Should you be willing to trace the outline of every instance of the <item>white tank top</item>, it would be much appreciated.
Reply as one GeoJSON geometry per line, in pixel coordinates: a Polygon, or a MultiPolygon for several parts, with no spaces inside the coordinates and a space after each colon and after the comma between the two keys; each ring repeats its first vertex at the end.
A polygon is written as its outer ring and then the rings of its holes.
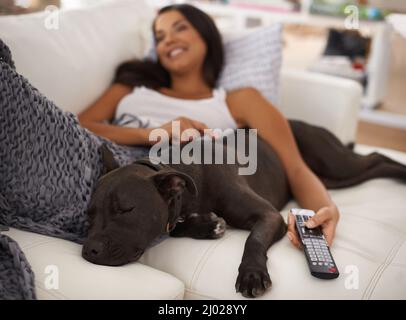
{"type": "Polygon", "coordinates": [[[113,123],[120,126],[130,127],[149,128],[158,127],[178,117],[182,116],[205,123],[209,129],[227,129],[229,128],[236,129],[237,125],[230,113],[226,101],[226,93],[224,89],[220,88],[213,90],[213,97],[196,100],[175,98],[163,94],[157,91],[143,87],[136,87],[132,92],[126,96],[119,102],[115,115],[113,123]]]}

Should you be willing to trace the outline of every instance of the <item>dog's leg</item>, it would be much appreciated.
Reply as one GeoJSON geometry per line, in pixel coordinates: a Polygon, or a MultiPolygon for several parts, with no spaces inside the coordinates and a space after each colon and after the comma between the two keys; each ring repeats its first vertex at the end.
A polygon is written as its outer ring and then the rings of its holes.
{"type": "Polygon", "coordinates": [[[318,174],[321,180],[328,189],[343,188],[353,186],[374,178],[392,178],[406,181],[406,166],[376,152],[366,155],[361,155],[350,152],[352,153],[341,157],[337,154],[337,159],[338,163],[336,168],[331,168],[323,173],[318,174]],[[343,173],[337,173],[341,171],[343,173]]]}
{"type": "Polygon", "coordinates": [[[386,178],[384,177],[399,179],[406,181],[406,166],[376,152],[366,155],[357,154],[340,142],[337,137],[327,130],[323,128],[315,126],[299,121],[291,121],[289,122],[301,153],[304,160],[310,168],[321,180],[327,188],[342,188],[352,186],[373,178],[386,178]]]}
{"type": "Polygon", "coordinates": [[[344,179],[339,179],[337,180],[329,178],[320,177],[321,181],[325,184],[326,187],[331,189],[338,188],[343,188],[353,186],[371,179],[376,178],[390,178],[401,179],[406,181],[406,168],[399,168],[398,164],[389,163],[385,162],[381,162],[372,167],[368,169],[356,176],[344,179]]]}
{"type": "Polygon", "coordinates": [[[197,239],[216,239],[221,237],[224,235],[226,228],[226,223],[223,218],[218,217],[215,213],[211,212],[207,214],[202,214],[194,213],[190,214],[183,222],[177,224],[174,230],[170,231],[170,236],[175,237],[189,237],[197,239]]]}
{"type": "Polygon", "coordinates": [[[267,268],[267,251],[271,245],[283,237],[286,232],[286,225],[280,213],[267,201],[257,194],[247,186],[242,192],[240,187],[232,190],[223,198],[217,211],[223,217],[230,226],[241,229],[250,230],[251,232],[246,241],[241,263],[238,270],[239,272],[236,283],[236,291],[241,292],[244,297],[257,297],[262,295],[271,286],[271,282],[267,268]]]}

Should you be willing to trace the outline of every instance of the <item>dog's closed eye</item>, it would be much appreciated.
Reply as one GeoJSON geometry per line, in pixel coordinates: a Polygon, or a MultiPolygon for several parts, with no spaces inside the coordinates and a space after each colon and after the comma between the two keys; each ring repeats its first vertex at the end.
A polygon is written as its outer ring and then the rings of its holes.
{"type": "Polygon", "coordinates": [[[114,211],[118,214],[128,214],[134,211],[135,207],[136,206],[124,207],[116,206],[115,210],[114,211]]]}
{"type": "Polygon", "coordinates": [[[135,206],[133,205],[126,205],[128,206],[118,203],[120,202],[116,199],[114,199],[112,203],[113,208],[112,212],[115,214],[127,214],[132,212],[135,208],[135,206]]]}
{"type": "Polygon", "coordinates": [[[135,207],[128,209],[118,209],[116,212],[119,214],[126,214],[131,213],[134,209],[135,207]]]}

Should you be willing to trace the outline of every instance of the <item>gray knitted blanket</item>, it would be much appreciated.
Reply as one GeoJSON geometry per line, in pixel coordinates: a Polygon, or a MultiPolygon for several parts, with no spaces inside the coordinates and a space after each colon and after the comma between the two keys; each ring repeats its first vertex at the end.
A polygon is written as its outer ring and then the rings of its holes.
{"type": "Polygon", "coordinates": [[[99,148],[104,143],[108,145],[120,165],[126,165],[147,154],[149,148],[122,146],[100,137],[81,127],[75,115],[60,109],[36,89],[22,76],[16,72],[10,51],[0,39],[0,299],[35,299],[34,275],[21,249],[15,241],[1,232],[10,227],[65,239],[81,243],[87,235],[87,222],[86,211],[94,186],[103,169],[99,148]]]}

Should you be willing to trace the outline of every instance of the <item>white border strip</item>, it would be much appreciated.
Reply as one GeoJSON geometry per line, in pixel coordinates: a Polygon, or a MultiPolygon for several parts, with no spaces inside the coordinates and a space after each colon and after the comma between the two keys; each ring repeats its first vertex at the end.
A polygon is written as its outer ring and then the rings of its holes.
{"type": "Polygon", "coordinates": [[[406,115],[401,114],[397,114],[384,111],[362,109],[359,114],[359,119],[367,122],[389,127],[406,130],[406,115]]]}

